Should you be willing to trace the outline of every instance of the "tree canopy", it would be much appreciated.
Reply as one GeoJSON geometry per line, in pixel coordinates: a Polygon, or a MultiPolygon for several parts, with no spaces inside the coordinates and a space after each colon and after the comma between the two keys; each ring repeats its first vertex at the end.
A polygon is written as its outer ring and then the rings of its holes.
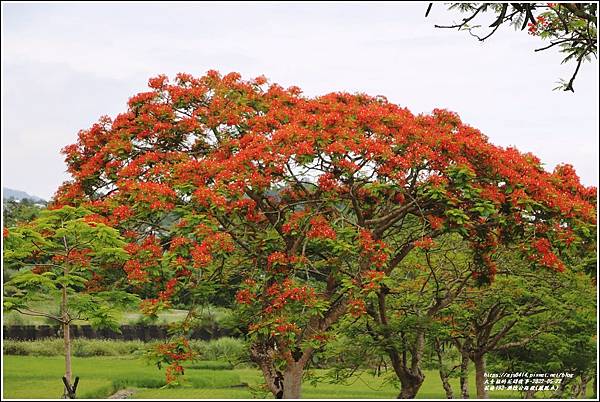
{"type": "Polygon", "coordinates": [[[582,185],[571,165],[562,165],[547,173],[536,156],[492,145],[480,131],[462,122],[456,114],[439,108],[428,115],[416,115],[382,97],[362,94],[334,93],[312,98],[303,96],[297,86],[285,89],[261,77],[245,81],[236,72],[223,76],[212,70],[201,78],[179,73],[172,83],[164,75],[149,80],[150,90],[131,97],[127,110],[113,119],[106,117],[79,134],[78,142],[63,149],[72,180],[64,184],[55,197],[54,208],[64,204],[84,205],[96,212],[95,219],[121,229],[130,242],[125,248],[131,257],[124,267],[133,287],[146,298],[143,310],[152,313],[184,296],[194,306],[225,283],[240,285],[236,295],[242,324],[252,340],[251,356],[263,372],[267,386],[275,396],[299,397],[301,373],[335,322],[344,316],[366,314],[364,296],[379,286],[413,250],[434,247],[437,238],[452,233],[462,237],[470,250],[472,275],[481,286],[492,281],[496,271],[495,255],[500,245],[510,245],[531,265],[560,273],[571,256],[594,245],[596,189],[582,185]]]}

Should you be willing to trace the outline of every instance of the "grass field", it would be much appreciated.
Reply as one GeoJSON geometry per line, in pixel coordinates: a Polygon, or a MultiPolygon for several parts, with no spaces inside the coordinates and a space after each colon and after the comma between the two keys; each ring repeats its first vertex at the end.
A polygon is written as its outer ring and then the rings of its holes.
{"type": "MultiPolygon", "coordinates": [[[[73,364],[74,374],[81,377],[78,393],[78,398],[105,398],[119,389],[128,388],[136,391],[132,398],[203,399],[268,397],[263,393],[256,393],[261,382],[261,375],[257,370],[248,368],[244,369],[224,370],[186,368],[186,386],[178,388],[160,389],[164,384],[164,372],[140,359],[112,357],[75,358],[73,364]],[[241,386],[245,382],[249,387],[241,386]]],[[[62,393],[62,385],[60,381],[63,370],[63,361],[61,357],[16,356],[4,356],[4,398],[24,398],[41,399],[58,398],[62,393]]],[[[321,383],[315,387],[307,383],[303,387],[303,397],[311,399],[335,398],[346,399],[373,398],[395,398],[398,392],[390,383],[384,383],[383,378],[364,374],[349,385],[321,383]]],[[[445,398],[439,377],[435,371],[427,371],[426,378],[417,398],[445,398]]],[[[491,392],[490,397],[501,398],[518,397],[518,394],[507,392],[491,392]]],[[[475,395],[474,378],[470,378],[471,394],[475,395]]],[[[458,380],[454,380],[455,393],[458,389],[458,380]]],[[[200,367],[210,367],[210,364],[201,364],[200,367]]]]}

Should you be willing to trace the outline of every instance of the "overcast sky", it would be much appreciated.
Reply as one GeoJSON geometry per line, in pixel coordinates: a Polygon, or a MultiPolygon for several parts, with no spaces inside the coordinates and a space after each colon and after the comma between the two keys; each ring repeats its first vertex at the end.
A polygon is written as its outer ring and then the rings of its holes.
{"type": "Polygon", "coordinates": [[[200,76],[210,69],[240,72],[245,79],[263,74],[283,86],[298,85],[309,96],[336,91],[361,92],[382,96],[417,113],[427,113],[436,107],[456,111],[465,122],[483,131],[493,143],[536,153],[550,170],[560,161],[573,164],[586,185],[598,185],[598,61],[583,66],[575,85],[576,94],[552,91],[559,78],[569,78],[574,65],[561,65],[558,51],[532,52],[545,43],[523,32],[506,28],[482,44],[464,32],[436,29],[433,23],[448,23],[454,19],[441,4],[435,4],[429,17],[423,18],[428,3],[394,4],[387,3],[213,4],[24,4],[2,3],[2,142],[2,185],[49,199],[67,175],[60,148],[75,141],[78,130],[88,127],[102,115],[114,116],[125,110],[128,97],[145,90],[148,78],[163,73],[172,76],[180,71],[200,76]]]}

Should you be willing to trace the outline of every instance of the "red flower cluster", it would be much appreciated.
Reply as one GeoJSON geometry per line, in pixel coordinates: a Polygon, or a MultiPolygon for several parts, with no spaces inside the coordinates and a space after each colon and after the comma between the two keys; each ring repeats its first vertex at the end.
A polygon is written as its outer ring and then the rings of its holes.
{"type": "Polygon", "coordinates": [[[195,268],[199,268],[208,265],[212,260],[212,254],[211,249],[209,244],[205,242],[201,243],[202,244],[197,244],[192,248],[191,253],[193,264],[195,268]]]}
{"type": "Polygon", "coordinates": [[[299,230],[301,224],[301,220],[308,215],[308,211],[297,211],[291,214],[288,219],[287,223],[281,226],[284,233],[290,233],[291,231],[295,231],[299,230]]]}
{"type": "Polygon", "coordinates": [[[66,264],[79,267],[89,267],[91,262],[91,256],[92,250],[88,248],[83,249],[71,249],[67,255],[59,254],[53,256],[52,261],[56,264],[66,264]]]}
{"type": "Polygon", "coordinates": [[[163,252],[159,242],[155,236],[149,236],[140,243],[134,242],[128,244],[124,247],[130,256],[124,266],[124,269],[127,274],[130,281],[137,282],[144,282],[148,280],[148,270],[158,265],[163,252]]]}
{"type": "Polygon", "coordinates": [[[327,173],[320,175],[317,181],[317,182],[320,188],[324,191],[329,191],[333,190],[337,188],[338,184],[336,181],[335,176],[331,173],[327,173]]]}
{"type": "Polygon", "coordinates": [[[544,238],[540,238],[533,241],[532,246],[532,251],[537,252],[530,257],[533,259],[541,265],[545,267],[553,269],[560,272],[564,271],[565,267],[563,262],[556,256],[552,250],[552,247],[548,239],[544,238]]]}
{"type": "Polygon", "coordinates": [[[360,299],[353,299],[348,302],[348,311],[353,317],[357,318],[365,314],[366,312],[366,306],[364,301],[360,299]]]}
{"type": "Polygon", "coordinates": [[[172,296],[175,292],[178,282],[176,278],[173,278],[168,281],[167,281],[166,285],[165,290],[159,292],[158,294],[158,298],[163,301],[168,301],[172,296]]]}
{"type": "Polygon", "coordinates": [[[310,223],[311,227],[306,236],[310,238],[331,239],[336,239],[336,233],[334,229],[330,225],[324,217],[320,215],[311,218],[310,223]]]}
{"type": "Polygon", "coordinates": [[[371,232],[365,229],[361,229],[358,236],[359,243],[361,250],[361,254],[369,258],[370,262],[378,268],[382,267],[388,262],[389,257],[385,251],[386,245],[382,240],[374,240],[371,232]]]}
{"type": "Polygon", "coordinates": [[[364,278],[366,283],[363,285],[362,292],[367,293],[372,291],[376,291],[380,289],[382,281],[383,281],[386,275],[385,272],[381,271],[370,270],[363,273],[364,278]]]}
{"type": "Polygon", "coordinates": [[[150,316],[155,315],[158,310],[165,305],[157,298],[151,298],[149,299],[141,300],[139,308],[141,312],[145,315],[150,316]]]}
{"type": "Polygon", "coordinates": [[[130,206],[126,205],[119,205],[112,210],[113,220],[114,223],[117,224],[129,218],[134,215],[134,211],[133,210],[130,206]]]}
{"type": "Polygon", "coordinates": [[[178,236],[177,236],[172,239],[170,243],[169,248],[170,251],[174,251],[181,247],[186,245],[190,243],[192,241],[188,239],[189,238],[178,236]]]}
{"type": "Polygon", "coordinates": [[[272,270],[280,269],[285,267],[286,266],[288,262],[288,258],[286,254],[282,252],[277,251],[270,254],[267,258],[267,269],[272,270]]]}
{"type": "Polygon", "coordinates": [[[180,338],[172,342],[163,343],[155,346],[152,353],[159,362],[167,364],[166,373],[166,381],[170,384],[178,381],[180,377],[185,373],[181,362],[193,359],[195,355],[189,344],[188,340],[184,338],[180,338]]]}
{"type": "Polygon", "coordinates": [[[282,309],[289,302],[299,302],[309,306],[313,305],[316,300],[315,292],[313,288],[306,285],[300,286],[296,286],[292,280],[286,278],[281,285],[275,283],[266,290],[266,294],[270,299],[270,304],[264,309],[265,313],[269,314],[276,310],[282,309]]]}
{"type": "Polygon", "coordinates": [[[444,218],[432,215],[428,215],[427,218],[431,228],[435,230],[441,229],[444,223],[444,218]]]}
{"type": "Polygon", "coordinates": [[[296,333],[300,331],[299,327],[294,323],[281,323],[277,325],[276,325],[274,330],[271,333],[272,336],[285,335],[292,332],[296,333]]]}
{"type": "Polygon", "coordinates": [[[537,15],[536,23],[528,23],[528,32],[529,34],[534,36],[539,35],[542,31],[546,30],[550,26],[551,22],[547,17],[543,15],[539,15],[538,17],[537,15]]]}
{"type": "Polygon", "coordinates": [[[250,305],[256,297],[256,295],[248,290],[249,289],[242,289],[237,292],[235,297],[237,302],[237,303],[241,304],[250,305]]]}
{"type": "Polygon", "coordinates": [[[83,217],[83,221],[89,225],[89,226],[93,227],[97,226],[98,222],[103,224],[108,225],[110,224],[109,219],[101,215],[97,214],[90,214],[83,217]]]}
{"type": "Polygon", "coordinates": [[[433,239],[429,237],[424,237],[424,238],[414,241],[413,243],[416,248],[420,248],[426,250],[428,250],[434,247],[435,243],[433,239]]]}
{"type": "Polygon", "coordinates": [[[233,251],[234,249],[233,241],[228,233],[222,232],[212,232],[205,237],[202,243],[194,245],[191,250],[191,254],[194,267],[199,268],[203,267],[211,263],[213,259],[213,254],[218,253],[228,253],[233,251]]]}

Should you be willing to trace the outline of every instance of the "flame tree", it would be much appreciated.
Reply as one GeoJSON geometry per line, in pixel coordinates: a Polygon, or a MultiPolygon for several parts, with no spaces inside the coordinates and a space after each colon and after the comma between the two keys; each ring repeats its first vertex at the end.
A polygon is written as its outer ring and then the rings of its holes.
{"type": "Polygon", "coordinates": [[[78,142],[63,149],[72,178],[56,194],[55,204],[83,204],[120,229],[131,241],[127,248],[131,258],[124,268],[132,282],[147,299],[142,308],[151,313],[184,294],[200,300],[213,283],[238,277],[241,283],[236,296],[241,318],[251,340],[251,356],[264,375],[266,386],[276,397],[299,398],[302,375],[317,347],[327,341],[330,327],[345,314],[363,315],[366,306],[359,290],[390,274],[415,247],[446,233],[459,233],[473,250],[473,274],[479,283],[488,283],[495,273],[494,253],[499,244],[517,244],[532,262],[560,272],[564,266],[555,246],[569,237],[583,237],[595,220],[595,189],[582,186],[570,165],[559,166],[552,174],[543,170],[536,156],[491,145],[485,136],[446,110],[436,110],[430,115],[415,115],[381,97],[336,92],[315,98],[304,97],[296,86],[285,89],[260,77],[245,82],[236,72],[224,76],[212,70],[200,79],[181,73],[171,82],[164,75],[149,80],[150,90],[130,98],[128,110],[112,119],[105,117],[89,129],[80,132],[78,142]]]}

